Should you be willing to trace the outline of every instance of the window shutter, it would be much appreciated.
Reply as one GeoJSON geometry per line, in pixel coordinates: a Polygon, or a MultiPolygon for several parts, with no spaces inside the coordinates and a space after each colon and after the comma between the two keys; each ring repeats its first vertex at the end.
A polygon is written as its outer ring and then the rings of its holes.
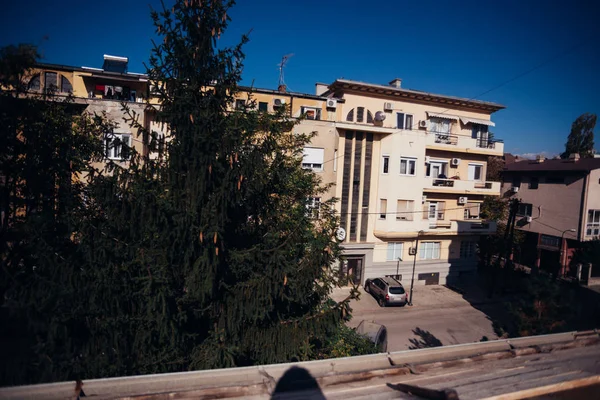
{"type": "Polygon", "coordinates": [[[424,220],[428,220],[429,218],[429,214],[428,210],[429,206],[429,202],[425,202],[423,205],[423,218],[424,220]]]}
{"type": "Polygon", "coordinates": [[[398,129],[404,129],[404,120],[405,114],[403,113],[397,113],[397,125],[398,129]]]}
{"type": "Polygon", "coordinates": [[[445,202],[442,201],[437,203],[437,213],[438,211],[437,219],[443,220],[445,217],[445,202]]]}
{"type": "Polygon", "coordinates": [[[303,151],[303,163],[312,164],[323,164],[324,156],[324,149],[322,148],[304,148],[303,151]]]}

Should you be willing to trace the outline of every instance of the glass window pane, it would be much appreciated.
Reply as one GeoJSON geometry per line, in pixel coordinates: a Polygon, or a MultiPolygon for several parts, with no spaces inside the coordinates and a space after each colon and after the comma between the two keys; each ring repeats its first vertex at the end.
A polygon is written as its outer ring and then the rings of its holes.
{"type": "Polygon", "coordinates": [[[35,76],[29,81],[28,88],[29,90],[34,91],[39,91],[41,87],[40,75],[39,74],[35,76]]]}
{"type": "Polygon", "coordinates": [[[407,168],[407,161],[405,160],[401,160],[400,169],[400,173],[402,174],[406,174],[407,168]]]}
{"type": "Polygon", "coordinates": [[[71,83],[66,77],[62,76],[61,77],[61,92],[66,93],[72,93],[72,87],[71,83]]]}
{"type": "Polygon", "coordinates": [[[52,90],[50,89],[56,90],[58,86],[57,81],[57,74],[53,72],[46,72],[45,75],[45,89],[48,90],[52,90]]]}

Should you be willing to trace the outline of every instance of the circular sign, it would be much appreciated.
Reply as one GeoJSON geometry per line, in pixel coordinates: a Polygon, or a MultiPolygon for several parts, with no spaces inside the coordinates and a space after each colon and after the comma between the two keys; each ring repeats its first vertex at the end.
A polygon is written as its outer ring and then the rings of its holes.
{"type": "Polygon", "coordinates": [[[346,232],[344,228],[340,227],[339,226],[336,232],[336,237],[339,241],[343,241],[346,237],[346,232]]]}

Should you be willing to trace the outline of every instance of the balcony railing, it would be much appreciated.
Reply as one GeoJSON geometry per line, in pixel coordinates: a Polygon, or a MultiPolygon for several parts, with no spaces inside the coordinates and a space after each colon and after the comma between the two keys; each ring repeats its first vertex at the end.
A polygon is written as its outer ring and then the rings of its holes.
{"type": "Polygon", "coordinates": [[[496,149],[496,144],[498,143],[502,143],[503,145],[503,140],[495,140],[489,139],[479,138],[477,139],[476,140],[476,146],[480,148],[491,149],[496,149]]]}
{"type": "Polygon", "coordinates": [[[435,133],[435,143],[445,144],[452,145],[457,145],[458,143],[458,136],[449,134],[441,133],[435,133]]]}
{"type": "Polygon", "coordinates": [[[482,181],[475,181],[455,179],[429,178],[431,180],[426,184],[425,189],[451,189],[460,192],[479,191],[500,194],[500,182],[482,181]]]}

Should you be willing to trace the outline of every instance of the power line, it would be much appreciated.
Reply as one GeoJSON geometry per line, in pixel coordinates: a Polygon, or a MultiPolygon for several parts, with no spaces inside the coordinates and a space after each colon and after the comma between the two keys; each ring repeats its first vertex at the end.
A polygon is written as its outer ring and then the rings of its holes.
{"type": "MultiPolygon", "coordinates": [[[[589,37],[582,41],[562,51],[531,68],[522,72],[503,82],[473,97],[467,99],[467,101],[471,101],[500,88],[522,77],[527,75],[536,70],[572,52],[583,45],[584,43],[588,41],[589,37]]],[[[344,155],[340,155],[329,160],[324,161],[323,164],[336,160],[342,157],[344,155]]],[[[362,145],[350,153],[353,155],[365,146],[362,145]]],[[[436,114],[446,114],[447,111],[452,111],[451,107],[436,114]]],[[[418,123],[414,123],[410,129],[411,131],[418,126],[418,123]]],[[[433,131],[424,131],[428,133],[433,131]]]]}

